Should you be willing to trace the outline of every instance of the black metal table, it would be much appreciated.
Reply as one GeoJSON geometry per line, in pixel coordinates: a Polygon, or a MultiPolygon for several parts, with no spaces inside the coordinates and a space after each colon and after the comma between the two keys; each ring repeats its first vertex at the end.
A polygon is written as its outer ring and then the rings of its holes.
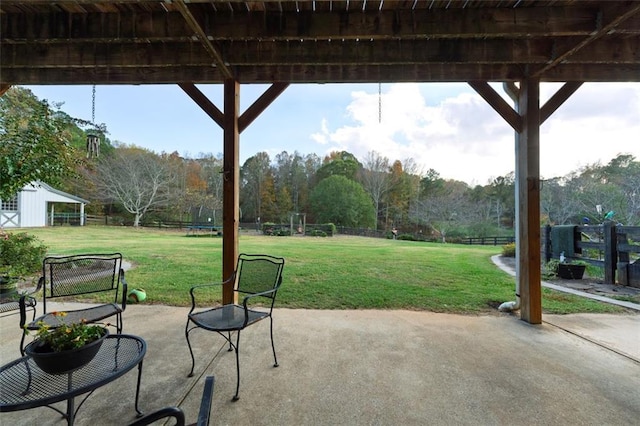
{"type": "Polygon", "coordinates": [[[116,334],[107,337],[93,360],[81,368],[66,374],[54,375],[43,372],[28,355],[5,365],[0,368],[0,412],[18,411],[42,406],[46,406],[60,413],[66,418],[69,425],[73,425],[76,413],[94,390],[120,377],[138,365],[138,374],[135,401],[135,409],[138,415],[143,415],[138,406],[143,361],[146,351],[146,343],[142,338],[130,335],[116,334]],[[49,404],[67,400],[66,414],[49,404]],[[74,406],[75,396],[87,393],[76,409],[74,406]]]}

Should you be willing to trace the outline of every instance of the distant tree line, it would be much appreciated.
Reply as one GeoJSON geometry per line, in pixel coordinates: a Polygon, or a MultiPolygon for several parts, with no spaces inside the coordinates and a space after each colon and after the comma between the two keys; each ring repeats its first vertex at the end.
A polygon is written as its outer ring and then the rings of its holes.
{"type": "MultiPolygon", "coordinates": [[[[513,173],[498,177],[484,185],[470,186],[464,182],[442,178],[436,170],[421,170],[413,159],[390,159],[373,150],[360,160],[348,152],[333,152],[323,158],[317,155],[283,151],[272,158],[265,152],[260,152],[247,159],[241,167],[240,198],[241,222],[289,223],[292,213],[305,213],[307,223],[332,223],[338,226],[390,231],[394,227],[401,233],[418,233],[444,241],[452,238],[470,236],[512,235],[515,217],[515,181],[513,173]]],[[[50,167],[50,174],[59,188],[92,201],[88,208],[89,213],[127,216],[136,225],[145,220],[188,221],[206,211],[207,220],[220,223],[222,202],[222,159],[220,155],[200,154],[194,158],[185,158],[176,153],[159,153],[129,144],[113,142],[107,138],[106,126],[101,126],[102,149],[99,158],[85,158],[86,122],[72,118],[37,98],[26,89],[13,87],[1,99],[0,150],[9,152],[16,143],[24,144],[38,128],[38,148],[33,156],[3,159],[3,188],[17,188],[32,177],[47,181],[46,175],[10,172],[4,170],[25,170],[30,161],[40,164],[42,155],[49,155],[58,167],[50,167]],[[23,106],[32,104],[44,108],[44,112],[23,106]],[[30,133],[20,134],[20,126],[30,129],[30,133]],[[43,132],[55,125],[55,131],[43,132]]],[[[620,154],[605,165],[599,163],[588,165],[565,176],[542,180],[541,199],[542,224],[600,223],[607,212],[615,211],[614,219],[627,225],[640,225],[640,163],[630,154],[620,154]]]]}

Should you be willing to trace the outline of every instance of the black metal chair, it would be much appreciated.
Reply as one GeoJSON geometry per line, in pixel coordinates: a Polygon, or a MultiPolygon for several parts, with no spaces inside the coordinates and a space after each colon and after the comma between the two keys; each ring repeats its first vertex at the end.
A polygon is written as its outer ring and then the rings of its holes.
{"type": "MultiPolygon", "coordinates": [[[[170,407],[165,407],[154,412],[148,414],[130,424],[129,426],[146,426],[161,420],[165,420],[172,418],[176,421],[175,426],[185,426],[185,416],[183,411],[179,407],[172,406],[170,407]]],[[[197,422],[190,425],[203,426],[208,426],[210,421],[211,410],[214,387],[214,376],[206,376],[197,422]]]]}
{"type": "Polygon", "coordinates": [[[237,373],[236,393],[232,400],[238,401],[240,378],[239,351],[240,332],[247,327],[265,318],[270,317],[270,330],[271,342],[274,358],[274,367],[278,366],[273,337],[273,325],[272,312],[278,290],[281,284],[284,259],[266,255],[259,255],[239,254],[236,269],[232,276],[222,283],[201,285],[192,287],[190,291],[192,303],[185,329],[185,333],[192,360],[192,365],[189,376],[193,375],[195,364],[195,358],[189,338],[189,332],[199,328],[217,332],[229,342],[229,351],[235,350],[237,373]],[[234,297],[244,296],[240,305],[234,303],[202,310],[196,310],[198,295],[205,291],[211,291],[231,282],[234,286],[234,297]],[[234,343],[230,335],[233,331],[238,332],[234,343]],[[254,309],[258,302],[263,302],[262,309],[254,309]]]}
{"type": "MultiPolygon", "coordinates": [[[[67,256],[52,256],[44,259],[42,275],[39,280],[36,292],[42,289],[43,297],[43,314],[26,325],[20,344],[21,353],[24,354],[24,341],[28,330],[38,330],[40,321],[47,323],[52,329],[58,326],[63,322],[69,324],[84,321],[91,323],[100,321],[115,315],[117,332],[121,333],[123,328],[122,313],[126,308],[127,285],[122,267],[122,256],[119,252],[109,254],[87,254],[67,256]],[[67,310],[66,317],[60,317],[47,312],[47,303],[50,299],[63,298],[68,302],[70,297],[88,294],[97,294],[104,293],[111,295],[113,301],[83,309],[67,310]]],[[[27,308],[21,304],[21,314],[27,308]]]]}
{"type": "MultiPolygon", "coordinates": [[[[27,314],[30,309],[32,312],[32,320],[35,319],[37,302],[35,298],[30,295],[32,293],[23,293],[16,291],[0,294],[0,317],[11,315],[16,313],[13,311],[18,311],[19,317],[19,325],[21,332],[27,320],[27,314]]],[[[20,348],[21,353],[22,355],[22,341],[20,348]]]]}

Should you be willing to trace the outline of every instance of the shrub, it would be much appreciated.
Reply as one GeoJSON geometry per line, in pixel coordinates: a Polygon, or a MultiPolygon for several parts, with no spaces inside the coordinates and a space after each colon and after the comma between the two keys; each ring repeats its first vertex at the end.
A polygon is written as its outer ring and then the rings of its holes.
{"type": "Polygon", "coordinates": [[[44,256],[46,255],[47,247],[37,238],[24,232],[18,233],[8,233],[0,230],[0,276],[19,277],[36,273],[40,270],[44,256]]]}
{"type": "Polygon", "coordinates": [[[543,278],[548,279],[552,279],[557,278],[559,260],[555,259],[551,259],[551,260],[543,265],[541,273],[543,278]]]}
{"type": "Polygon", "coordinates": [[[327,233],[321,230],[313,229],[309,234],[310,236],[321,237],[327,237],[327,233]]]}
{"type": "Polygon", "coordinates": [[[502,246],[502,256],[507,257],[515,257],[516,253],[516,244],[514,243],[510,243],[502,246]]]}

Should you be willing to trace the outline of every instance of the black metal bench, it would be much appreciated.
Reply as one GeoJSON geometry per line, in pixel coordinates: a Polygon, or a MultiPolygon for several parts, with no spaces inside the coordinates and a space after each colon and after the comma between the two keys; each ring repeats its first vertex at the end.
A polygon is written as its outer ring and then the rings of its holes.
{"type": "MultiPolygon", "coordinates": [[[[43,314],[26,325],[20,344],[20,350],[24,355],[24,339],[29,330],[37,330],[42,321],[52,328],[58,327],[63,323],[70,324],[84,321],[90,323],[97,322],[116,315],[116,328],[118,333],[123,332],[122,313],[126,309],[127,285],[122,267],[122,256],[119,252],[109,254],[86,254],[67,256],[52,256],[44,259],[42,274],[39,280],[36,292],[42,289],[43,297],[43,314]],[[112,302],[105,303],[82,309],[66,310],[67,315],[63,317],[57,316],[47,310],[47,301],[58,298],[68,301],[78,302],[77,295],[110,293],[112,302]]],[[[20,310],[26,309],[27,301],[23,300],[20,310]]]]}
{"type": "MultiPolygon", "coordinates": [[[[144,426],[149,425],[157,421],[164,419],[172,418],[176,421],[175,426],[185,426],[185,416],[183,411],[179,408],[174,406],[169,407],[165,407],[154,412],[146,415],[132,423],[128,426],[144,426]]],[[[208,426],[210,422],[211,410],[214,387],[214,375],[206,377],[198,416],[196,424],[195,422],[190,425],[204,426],[208,426]]]]}
{"type": "MultiPolygon", "coordinates": [[[[13,311],[19,311],[19,326],[22,331],[27,319],[27,312],[32,310],[32,320],[35,320],[37,300],[28,293],[24,293],[16,291],[12,292],[4,293],[0,294],[0,316],[2,317],[12,315],[16,312],[13,311]]],[[[22,345],[20,349],[22,350],[22,345]]]]}

